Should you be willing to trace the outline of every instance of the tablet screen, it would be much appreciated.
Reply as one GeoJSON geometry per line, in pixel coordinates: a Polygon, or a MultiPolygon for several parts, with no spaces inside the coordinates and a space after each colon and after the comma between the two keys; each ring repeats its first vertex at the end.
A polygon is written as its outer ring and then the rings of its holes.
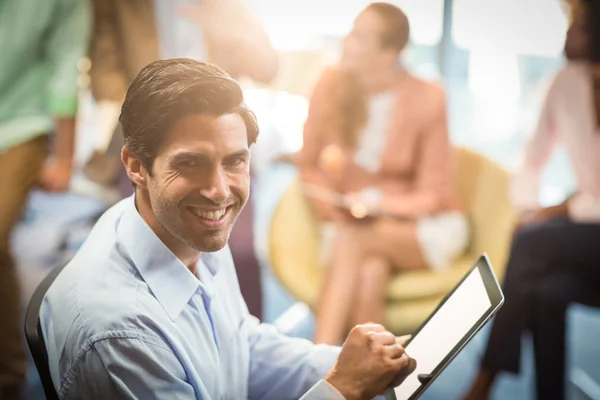
{"type": "Polygon", "coordinates": [[[394,390],[397,400],[407,400],[422,386],[417,377],[420,374],[431,374],[434,370],[452,351],[492,306],[492,302],[488,295],[484,281],[479,268],[474,268],[447,300],[428,321],[406,347],[406,353],[417,361],[417,369],[403,383],[394,390]]]}

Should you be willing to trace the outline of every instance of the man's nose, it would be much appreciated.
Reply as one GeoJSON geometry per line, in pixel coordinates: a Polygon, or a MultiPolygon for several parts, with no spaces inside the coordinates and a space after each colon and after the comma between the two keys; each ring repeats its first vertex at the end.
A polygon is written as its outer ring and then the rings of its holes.
{"type": "Polygon", "coordinates": [[[205,183],[200,191],[201,195],[206,198],[217,204],[220,204],[226,201],[230,195],[230,191],[228,181],[222,169],[223,168],[215,168],[211,171],[210,171],[205,183]]]}

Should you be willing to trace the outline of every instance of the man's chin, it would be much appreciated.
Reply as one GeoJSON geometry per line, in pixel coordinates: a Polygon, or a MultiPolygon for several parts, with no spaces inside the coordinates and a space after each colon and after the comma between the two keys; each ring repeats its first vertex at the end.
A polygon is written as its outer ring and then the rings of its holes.
{"type": "Polygon", "coordinates": [[[202,252],[208,252],[208,253],[212,252],[216,252],[221,250],[226,246],[227,242],[228,241],[223,241],[225,242],[204,243],[200,246],[199,245],[197,249],[202,252]]]}
{"type": "Polygon", "coordinates": [[[193,248],[199,251],[204,252],[216,252],[224,248],[227,244],[229,236],[229,233],[219,232],[215,232],[215,236],[204,235],[200,238],[193,238],[190,244],[193,248]]]}
{"type": "Polygon", "coordinates": [[[237,219],[238,213],[236,213],[232,216],[229,216],[230,219],[227,224],[219,229],[213,230],[207,230],[202,228],[198,229],[198,226],[189,226],[189,240],[190,246],[199,251],[204,252],[215,252],[224,248],[227,244],[233,227],[237,219]]]}

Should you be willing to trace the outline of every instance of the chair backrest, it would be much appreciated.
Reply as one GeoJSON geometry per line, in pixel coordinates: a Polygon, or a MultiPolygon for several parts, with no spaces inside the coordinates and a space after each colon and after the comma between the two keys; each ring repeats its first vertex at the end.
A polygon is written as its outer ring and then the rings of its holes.
{"type": "Polygon", "coordinates": [[[48,358],[42,331],[39,319],[39,314],[42,302],[48,289],[65,265],[54,268],[43,280],[36,289],[27,307],[25,318],[25,336],[43,386],[46,398],[49,400],[58,400],[58,395],[54,387],[50,373],[48,358]]]}
{"type": "Polygon", "coordinates": [[[510,175],[505,169],[488,158],[474,151],[463,148],[457,148],[457,167],[455,180],[459,195],[469,218],[471,231],[469,249],[470,254],[477,255],[487,252],[500,278],[502,277],[509,252],[511,239],[516,220],[516,215],[509,198],[510,175]]]}

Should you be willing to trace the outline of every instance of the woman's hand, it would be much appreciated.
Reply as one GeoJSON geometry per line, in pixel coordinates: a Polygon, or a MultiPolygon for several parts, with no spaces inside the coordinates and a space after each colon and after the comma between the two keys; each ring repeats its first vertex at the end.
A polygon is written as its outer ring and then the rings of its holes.
{"type": "Polygon", "coordinates": [[[521,214],[517,227],[517,231],[524,227],[536,224],[543,223],[555,218],[563,218],[568,217],[568,204],[569,198],[562,203],[558,205],[539,209],[537,210],[530,210],[525,212],[521,214]]]}
{"type": "Polygon", "coordinates": [[[376,201],[369,201],[365,197],[364,192],[352,192],[344,195],[344,203],[346,212],[351,218],[362,221],[375,216],[376,214],[380,212],[380,208],[376,201]]]}
{"type": "Polygon", "coordinates": [[[319,168],[329,175],[335,177],[339,177],[341,173],[345,170],[347,162],[347,156],[343,150],[339,146],[334,144],[330,144],[324,148],[320,153],[319,158],[319,168]]]}

